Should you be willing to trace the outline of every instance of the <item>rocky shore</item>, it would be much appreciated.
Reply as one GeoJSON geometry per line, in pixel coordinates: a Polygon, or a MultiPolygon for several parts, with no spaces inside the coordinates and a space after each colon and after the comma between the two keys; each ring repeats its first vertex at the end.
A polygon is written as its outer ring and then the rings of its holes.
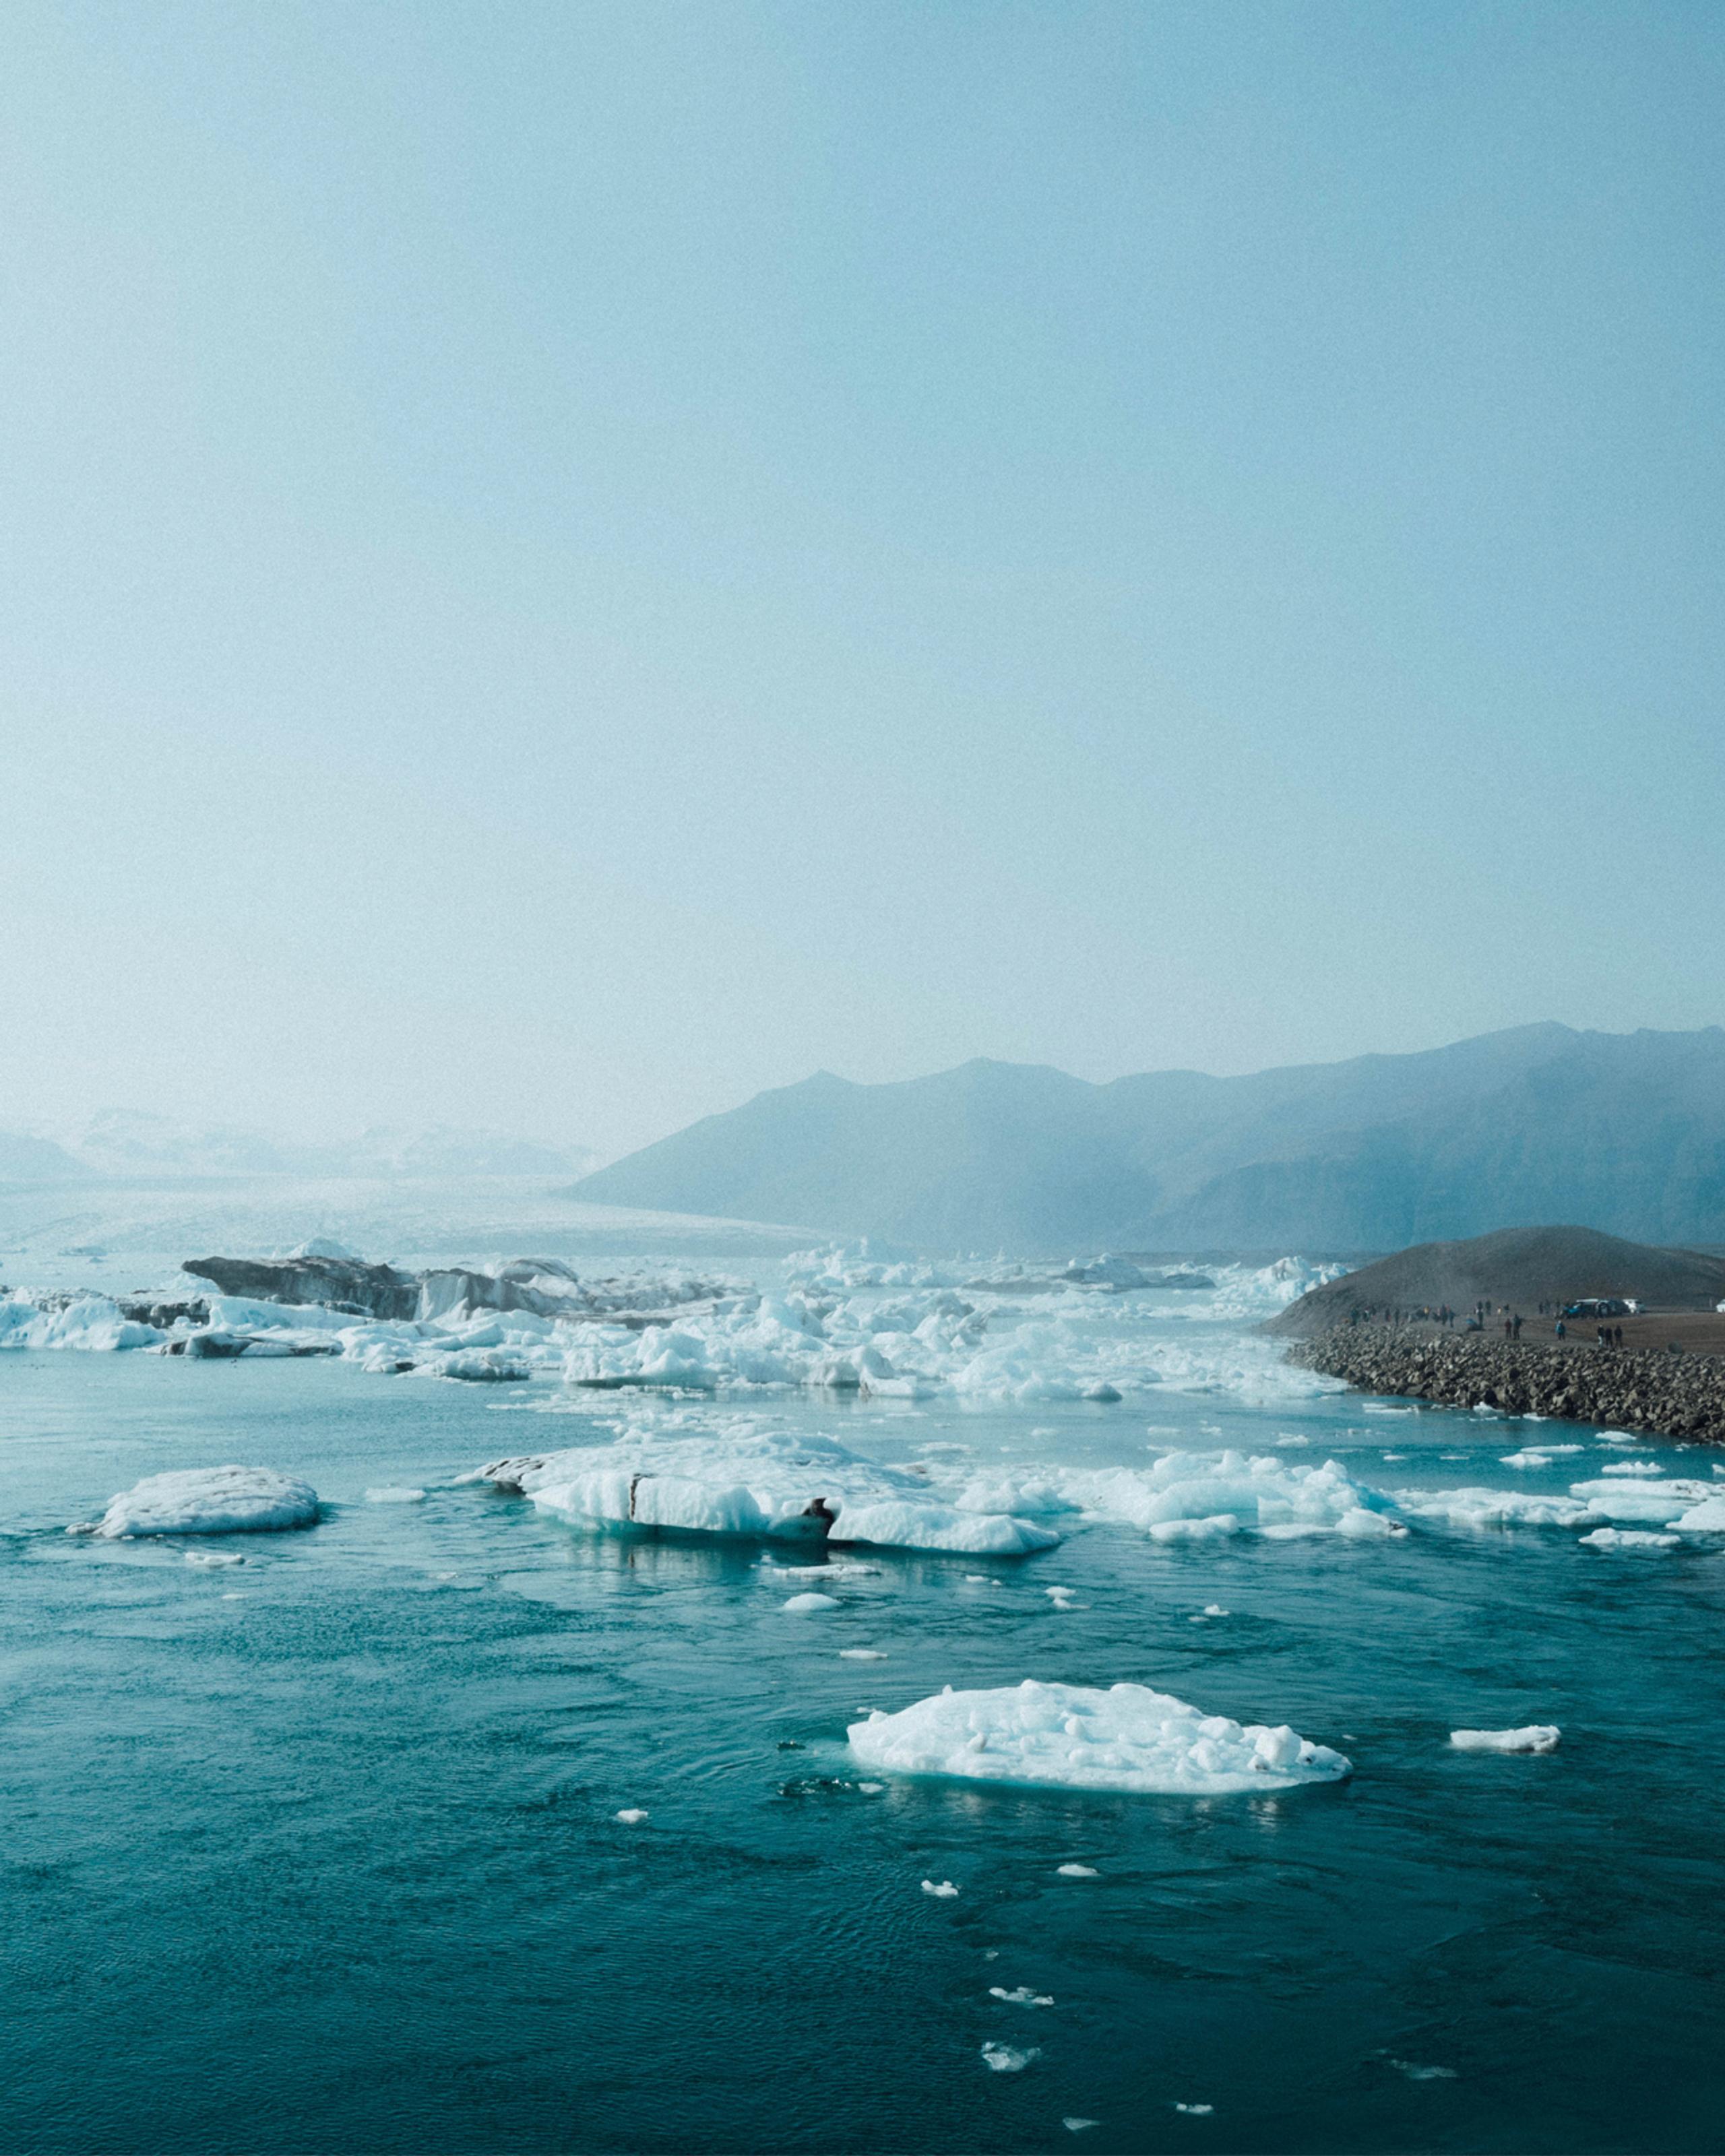
{"type": "Polygon", "coordinates": [[[1712,1356],[1518,1342],[1476,1335],[1440,1334],[1407,1326],[1363,1323],[1333,1328],[1291,1347],[1286,1359],[1375,1394],[1420,1398],[1464,1408],[1482,1405],[1511,1414],[1532,1414],[1692,1440],[1725,1443],[1725,1359],[1712,1356]]]}

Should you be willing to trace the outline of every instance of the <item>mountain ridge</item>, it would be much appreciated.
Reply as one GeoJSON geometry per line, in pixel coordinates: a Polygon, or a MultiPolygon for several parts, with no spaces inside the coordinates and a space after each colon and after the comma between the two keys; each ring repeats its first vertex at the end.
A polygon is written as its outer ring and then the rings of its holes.
{"type": "Polygon", "coordinates": [[[1608,1034],[1543,1021],[1406,1055],[1375,1055],[1224,1078],[1185,1070],[1132,1074],[1099,1084],[1043,1065],[978,1059],[927,1077],[865,1086],[824,1072],[697,1122],[578,1181],[570,1194],[584,1200],[798,1223],[925,1248],[999,1247],[1046,1255],[1081,1246],[1161,1250],[1278,1245],[1332,1250],[1389,1250],[1482,1233],[1512,1220],[1569,1219],[1645,1241],[1725,1240],[1725,1029],[1608,1034]]]}

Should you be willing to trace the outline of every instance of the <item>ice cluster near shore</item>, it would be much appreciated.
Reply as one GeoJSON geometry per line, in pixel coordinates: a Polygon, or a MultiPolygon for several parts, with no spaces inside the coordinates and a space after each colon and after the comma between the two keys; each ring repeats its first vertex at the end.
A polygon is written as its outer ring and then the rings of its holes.
{"type": "MultiPolygon", "coordinates": [[[[715,1393],[791,1388],[906,1400],[943,1396],[994,1406],[1138,1398],[1159,1387],[1227,1394],[1253,1401],[1299,1399],[1342,1389],[1341,1382],[1286,1365],[1277,1345],[1223,1325],[1273,1312],[1328,1274],[1296,1260],[1217,1269],[1204,1288],[1170,1291],[1125,1261],[1105,1259],[1059,1270],[1008,1264],[886,1264],[853,1252],[826,1251],[788,1260],[770,1287],[681,1303],[688,1282],[673,1271],[664,1276],[665,1311],[621,1322],[454,1306],[413,1321],[367,1319],[321,1305],[289,1305],[209,1292],[208,1283],[182,1280],[174,1292],[203,1302],[207,1322],[144,1323],[105,1296],[0,1298],[0,1348],[148,1349],[194,1357],[337,1354],[372,1371],[489,1382],[555,1378],[579,1389],[715,1393]]],[[[634,1281],[645,1306],[656,1278],[649,1270],[634,1281]]],[[[519,1272],[529,1261],[511,1260],[489,1273],[519,1272]]]]}
{"type": "Polygon", "coordinates": [[[876,1772],[1151,1794],[1211,1795],[1337,1781],[1353,1771],[1346,1757],[1283,1726],[1242,1725],[1141,1685],[1122,1683],[1105,1690],[1026,1679],[1016,1687],[940,1693],[892,1714],[877,1712],[848,1729],[850,1746],[860,1763],[876,1772]]]}
{"type": "Polygon", "coordinates": [[[144,1478],[131,1489],[113,1497],[99,1521],[72,1532],[89,1532],[106,1539],[287,1530],[311,1525],[319,1515],[319,1499],[311,1485],[268,1469],[228,1466],[217,1468],[170,1471],[144,1478]]]}

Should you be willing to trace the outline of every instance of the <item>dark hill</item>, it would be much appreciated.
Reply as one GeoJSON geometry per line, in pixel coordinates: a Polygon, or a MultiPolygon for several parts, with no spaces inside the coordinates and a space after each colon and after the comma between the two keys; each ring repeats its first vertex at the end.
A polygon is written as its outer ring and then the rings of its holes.
{"type": "Polygon", "coordinates": [[[1574,1219],[1651,1242],[1725,1242],[1725,1031],[1611,1035],[1538,1024],[1409,1056],[1373,1056],[1226,1079],[1175,1070],[1094,1085],[1049,1068],[980,1061],[923,1080],[865,1086],[824,1073],[706,1120],[583,1179],[573,1194],[593,1202],[754,1219],[933,1249],[996,1249],[1055,1256],[1105,1248],[1167,1251],[1269,1246],[1347,1253],[1479,1235],[1507,1218],[1574,1219]]]}
{"type": "Polygon", "coordinates": [[[1645,1245],[1577,1226],[1511,1229],[1462,1241],[1425,1243],[1395,1254],[1311,1291],[1266,1323],[1265,1331],[1308,1337],[1343,1322],[1355,1306],[1409,1309],[1443,1305],[1466,1312],[1478,1299],[1532,1313],[1539,1305],[1596,1296],[1620,1296],[1667,1310],[1711,1310],[1725,1295],[1725,1259],[1689,1250],[1645,1245]]]}

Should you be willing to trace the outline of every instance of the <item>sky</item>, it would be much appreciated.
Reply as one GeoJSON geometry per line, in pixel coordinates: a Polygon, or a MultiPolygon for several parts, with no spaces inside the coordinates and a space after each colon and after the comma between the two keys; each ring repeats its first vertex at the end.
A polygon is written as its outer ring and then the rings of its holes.
{"type": "Polygon", "coordinates": [[[862,1081],[906,1078],[985,1055],[1096,1077],[1178,1065],[1224,1071],[1420,1047],[1542,1018],[1615,1030],[1725,1020],[1725,726],[1721,712],[1725,13],[1708,4],[875,0],[861,8],[734,0],[24,3],[0,37],[0,1129],[126,1106],[323,1135],[378,1121],[475,1123],[619,1152],[823,1066],[862,1081]]]}

